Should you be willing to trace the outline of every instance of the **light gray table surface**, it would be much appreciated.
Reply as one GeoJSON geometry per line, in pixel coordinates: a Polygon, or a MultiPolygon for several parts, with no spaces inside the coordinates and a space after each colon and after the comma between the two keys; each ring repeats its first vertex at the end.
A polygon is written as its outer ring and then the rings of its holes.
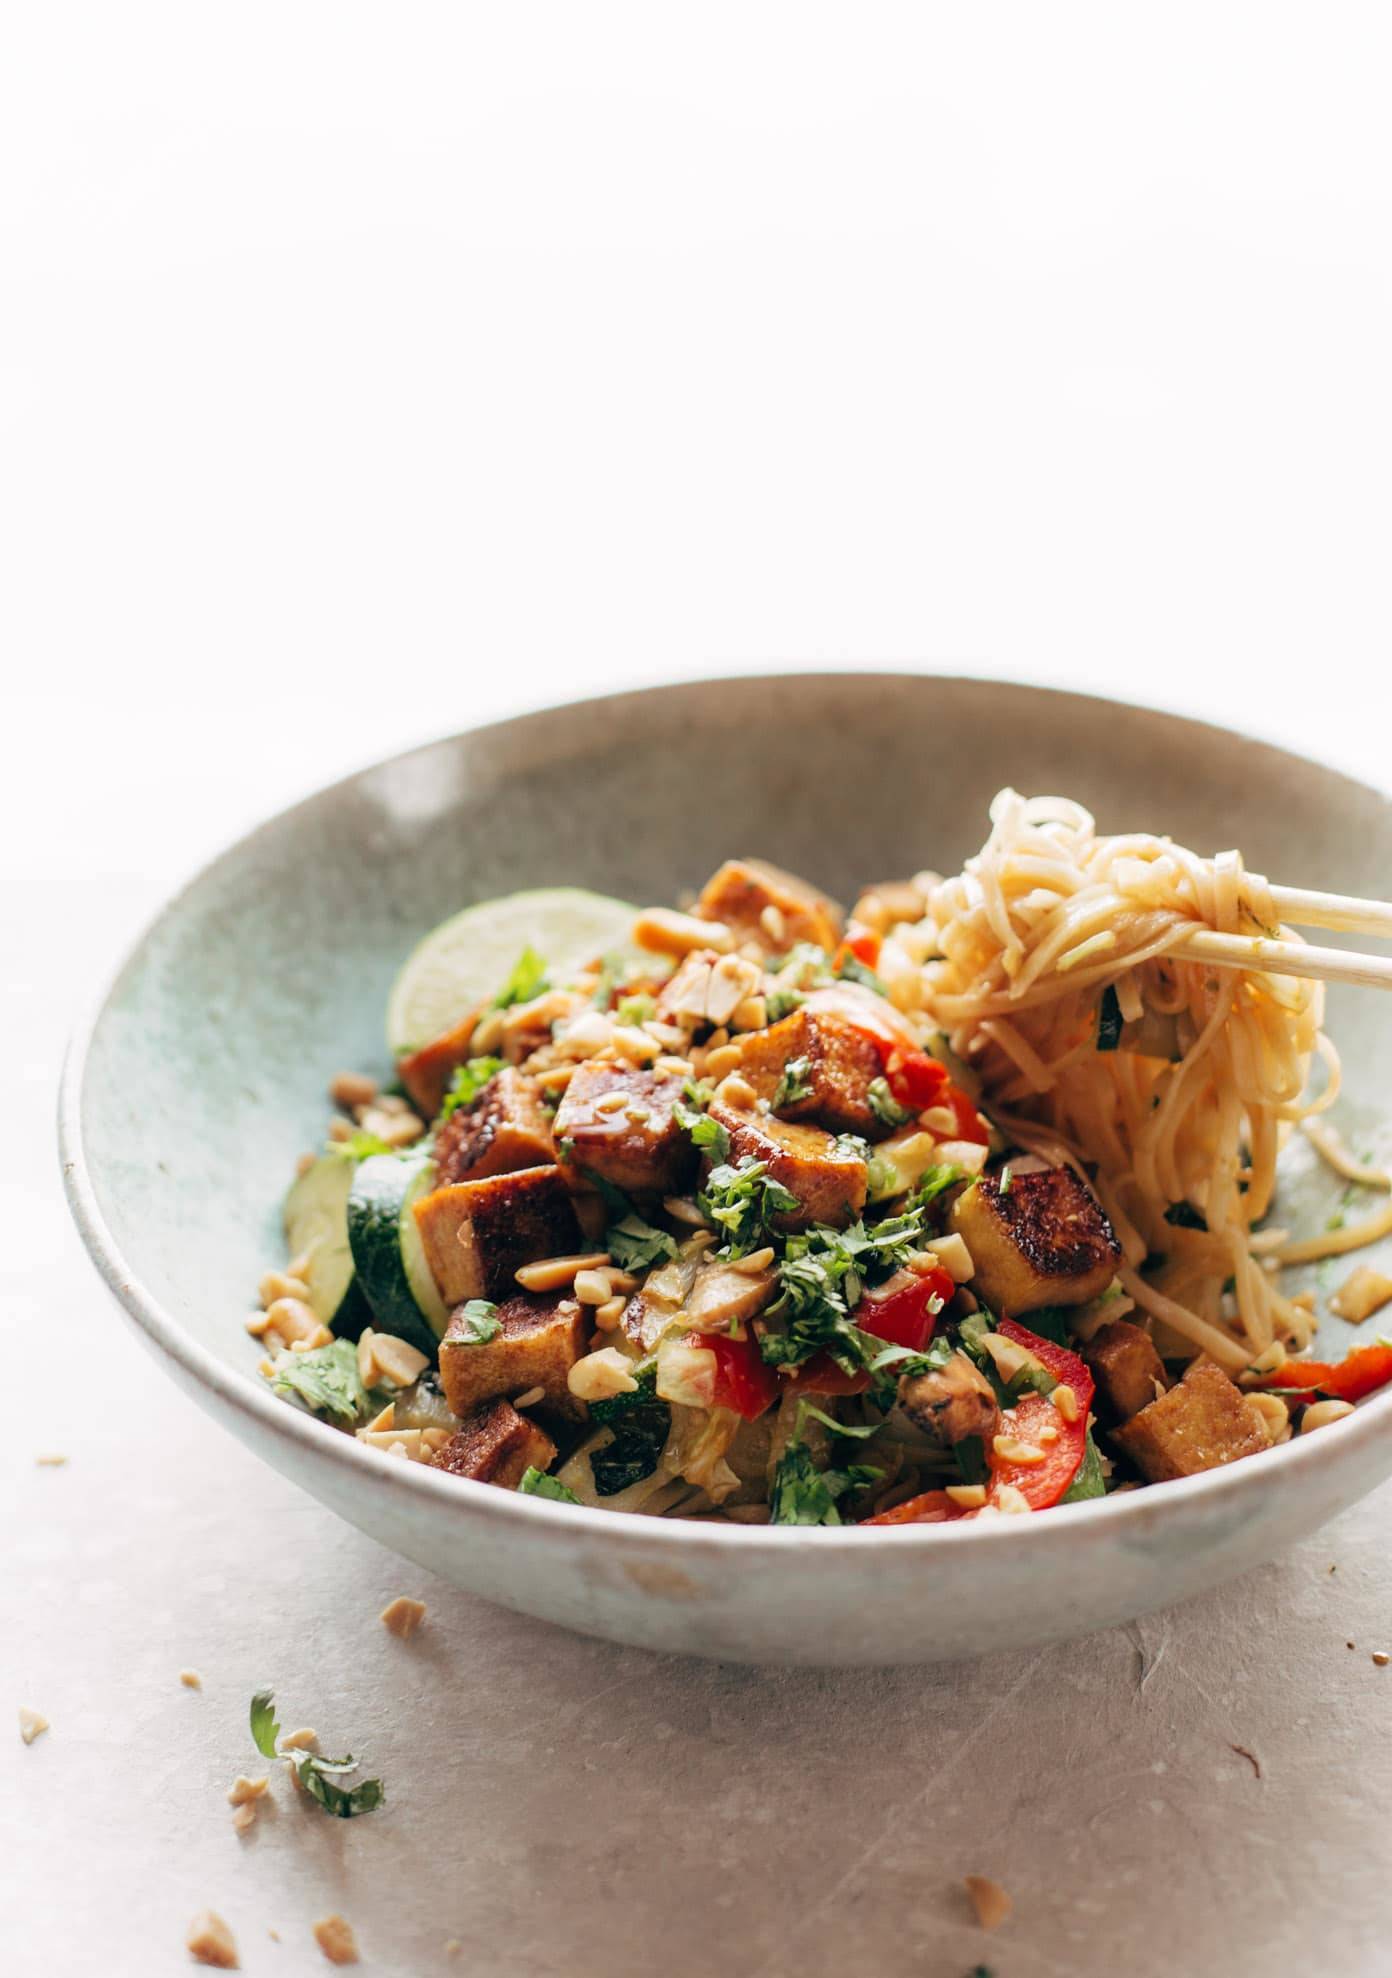
{"type": "Polygon", "coordinates": [[[348,767],[476,718],[613,684],[788,661],[936,664],[1114,692],[1236,721],[1385,778],[1392,299],[1381,271],[1392,206],[1387,14],[1172,6],[1163,23],[1116,8],[712,5],[692,24],[644,5],[360,9],[313,0],[248,0],[232,14],[146,0],[118,8],[62,3],[12,12],[0,74],[0,652],[5,670],[0,999],[11,1113],[0,1150],[0,1330],[6,1364],[0,1666],[0,1966],[4,1978],[175,1978],[194,1911],[226,1915],[250,1974],[320,1974],[309,1920],[342,1909],[373,1973],[644,1978],[1002,1977],[1373,1978],[1392,1970],[1392,1681],[1387,1488],[1284,1559],[1190,1607],[1085,1641],[965,1666],[871,1674],[753,1671],[628,1653],[491,1610],[383,1552],[261,1466],[175,1393],[100,1291],[61,1205],[51,1119],[62,1042],[91,986],[166,892],[236,831],[348,767]],[[233,1834],[224,1791],[248,1762],[247,1699],[259,1685],[386,1780],[386,1810],[345,1824],[278,1798],[249,1840],[233,1834]],[[1016,1912],[993,1938],[973,1927],[959,1884],[968,1871],[999,1878],[1016,1912]],[[376,1615],[399,1592],[428,1602],[422,1635],[397,1643],[376,1615]],[[13,1727],[21,1704],[52,1720],[27,1749],[13,1727]]]}

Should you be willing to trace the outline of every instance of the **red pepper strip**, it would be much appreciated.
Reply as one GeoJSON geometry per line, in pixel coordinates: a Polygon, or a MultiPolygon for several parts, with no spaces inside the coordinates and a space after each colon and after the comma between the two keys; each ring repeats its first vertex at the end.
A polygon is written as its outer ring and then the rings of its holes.
{"type": "Polygon", "coordinates": [[[898,1102],[916,1112],[941,1104],[950,1083],[945,1067],[923,1051],[895,1044],[884,1058],[884,1073],[891,1092],[898,1102]]]}
{"type": "Polygon", "coordinates": [[[935,1264],[919,1268],[907,1267],[873,1290],[867,1290],[855,1310],[854,1322],[860,1329],[891,1344],[904,1346],[916,1353],[924,1351],[933,1335],[939,1313],[955,1294],[956,1284],[948,1272],[935,1264]]]}
{"type": "Polygon", "coordinates": [[[943,1490],[931,1490],[903,1502],[882,1513],[861,1521],[862,1526],[883,1526],[909,1524],[949,1522],[967,1515],[943,1490]]]}
{"type": "Polygon", "coordinates": [[[870,1384],[870,1375],[862,1371],[848,1373],[837,1364],[828,1352],[820,1351],[799,1366],[786,1368],[783,1372],[790,1387],[796,1391],[827,1396],[853,1395],[866,1391],[870,1384]]]}
{"type": "Polygon", "coordinates": [[[763,1360],[756,1340],[751,1334],[739,1339],[725,1335],[693,1333],[686,1336],[684,1344],[703,1348],[714,1353],[716,1368],[712,1406],[731,1409],[747,1420],[754,1420],[768,1409],[781,1392],[777,1371],[763,1360]]]}
{"type": "Polygon", "coordinates": [[[949,1105],[956,1116],[957,1138],[984,1146],[989,1142],[989,1129],[979,1115],[975,1102],[964,1092],[954,1085],[948,1085],[940,1102],[949,1105]]]}
{"type": "Polygon", "coordinates": [[[835,952],[833,960],[833,968],[838,974],[847,956],[853,956],[866,967],[872,970],[877,966],[882,943],[879,935],[862,923],[852,921],[846,926],[845,936],[835,952]]]}
{"type": "Polygon", "coordinates": [[[1280,1388],[1317,1388],[1336,1398],[1354,1402],[1392,1381],[1392,1346],[1377,1343],[1353,1349],[1339,1364],[1296,1359],[1289,1360],[1263,1381],[1262,1386],[1280,1388]]]}
{"type": "Polygon", "coordinates": [[[1029,1391],[1003,1415],[1001,1434],[1033,1445],[1044,1452],[1044,1462],[1025,1464],[1001,1457],[993,1448],[986,1453],[992,1473],[990,1497],[995,1500],[1004,1484],[1014,1485],[1035,1511],[1055,1505],[1072,1484],[1086,1452],[1087,1415],[1094,1395],[1094,1382],[1083,1360],[1071,1351],[1032,1333],[1014,1321],[1005,1318],[998,1327],[1000,1334],[1027,1349],[1059,1382],[1072,1388],[1077,1404],[1077,1420],[1065,1420],[1048,1397],[1029,1391]],[[1038,1431],[1048,1426],[1057,1429],[1056,1439],[1041,1443],[1038,1431]]]}

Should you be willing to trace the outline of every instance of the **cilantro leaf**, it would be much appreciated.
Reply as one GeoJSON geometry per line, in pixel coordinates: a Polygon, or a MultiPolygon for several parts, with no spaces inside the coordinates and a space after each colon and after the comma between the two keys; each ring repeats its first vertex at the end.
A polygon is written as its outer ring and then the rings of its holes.
{"type": "Polygon", "coordinates": [[[943,1192],[965,1178],[965,1170],[955,1163],[945,1163],[931,1166],[921,1176],[914,1200],[916,1206],[926,1208],[943,1192]]]}
{"type": "Polygon", "coordinates": [[[368,1779],[349,1789],[340,1785],[328,1774],[351,1766],[352,1760],[324,1762],[315,1753],[308,1753],[293,1766],[297,1779],[308,1795],[332,1815],[342,1818],[350,1818],[378,1808],[384,1803],[385,1794],[381,1779],[368,1779]]]}
{"type": "Polygon", "coordinates": [[[722,1124],[695,1106],[679,1099],[673,1105],[673,1116],[689,1136],[694,1146],[709,1153],[715,1165],[726,1163],[729,1153],[729,1134],[722,1124]]]}
{"type": "Polygon", "coordinates": [[[640,1270],[661,1260],[670,1260],[678,1254],[676,1240],[671,1234],[647,1222],[633,1209],[608,1226],[605,1243],[613,1262],[621,1268],[630,1271],[640,1270]]]}
{"type": "Polygon", "coordinates": [[[374,1393],[365,1389],[359,1373],[356,1344],[349,1339],[337,1339],[306,1352],[280,1357],[269,1382],[275,1391],[295,1398],[311,1412],[351,1427],[366,1419],[378,1404],[374,1393]]]}
{"type": "MultiPolygon", "coordinates": [[[[771,1524],[823,1526],[839,1526],[842,1521],[837,1505],[847,1494],[878,1480],[884,1473],[874,1466],[855,1464],[843,1468],[819,1467],[809,1446],[800,1436],[807,1412],[815,1413],[824,1423],[830,1419],[804,1402],[799,1407],[794,1436],[789,1440],[775,1467],[769,1498],[771,1524]]],[[[830,1423],[837,1434],[848,1433],[843,1424],[830,1423]]]]}
{"type": "Polygon", "coordinates": [[[834,965],[834,972],[839,979],[863,985],[882,998],[887,998],[888,992],[883,979],[851,952],[847,950],[834,965]]]}
{"type": "Polygon", "coordinates": [[[922,1240],[922,1210],[913,1210],[868,1225],[861,1219],[841,1231],[821,1224],[789,1236],[778,1269],[781,1295],[767,1313],[768,1320],[783,1320],[783,1330],[762,1334],[760,1352],[769,1365],[798,1365],[825,1349],[846,1373],[866,1369],[882,1344],[857,1331],[850,1318],[866,1283],[878,1283],[903,1265],[922,1240]]]}
{"type": "Polygon", "coordinates": [[[745,1154],[737,1164],[721,1163],[712,1169],[697,1199],[707,1218],[725,1232],[724,1252],[734,1258],[759,1245],[775,1215],[796,1213],[799,1205],[796,1197],[768,1173],[767,1164],[745,1154]]]}
{"type": "Polygon", "coordinates": [[[773,1110],[778,1111],[784,1106],[799,1103],[810,1095],[812,1088],[812,1065],[809,1055],[789,1060],[785,1065],[773,1098],[773,1110]]]}
{"type": "Polygon", "coordinates": [[[892,1127],[904,1124],[913,1116],[912,1109],[902,1106],[893,1096],[883,1075],[871,1080],[867,1089],[867,1099],[872,1111],[881,1122],[892,1127]]]}
{"type": "Polygon", "coordinates": [[[280,1728],[274,1709],[274,1693],[267,1688],[254,1693],[250,1706],[250,1727],[253,1740],[259,1752],[269,1758],[276,1758],[280,1728]]]}
{"type": "Polygon", "coordinates": [[[393,1147],[379,1136],[360,1130],[339,1141],[329,1141],[327,1150],[329,1154],[357,1163],[380,1154],[399,1154],[401,1149],[393,1147]]]}
{"type": "Polygon", "coordinates": [[[563,1482],[530,1465],[524,1472],[516,1487],[519,1492],[565,1503],[577,1504],[581,1501],[563,1482]]]}
{"type": "Polygon", "coordinates": [[[497,1317],[497,1305],[484,1299],[473,1299],[466,1302],[460,1315],[467,1330],[462,1344],[484,1344],[495,1338],[501,1330],[501,1322],[497,1317]]]}
{"type": "Polygon", "coordinates": [[[806,996],[796,988],[776,988],[767,992],[765,1000],[767,1021],[770,1026],[778,1022],[802,1006],[806,996]]]}
{"type": "Polygon", "coordinates": [[[493,1000],[492,1007],[499,1010],[534,1000],[547,986],[544,960],[529,944],[519,957],[503,986],[493,1000]]]}
{"type": "Polygon", "coordinates": [[[1064,1503],[1079,1502],[1102,1496],[1106,1494],[1106,1483],[1100,1455],[1089,1430],[1086,1435],[1084,1456],[1072,1482],[1060,1501],[1064,1503]]]}
{"type": "Polygon", "coordinates": [[[440,1115],[442,1121],[450,1117],[455,1110],[472,1104],[489,1080],[503,1068],[503,1061],[495,1056],[474,1057],[456,1068],[451,1085],[442,1104],[440,1115]]]}

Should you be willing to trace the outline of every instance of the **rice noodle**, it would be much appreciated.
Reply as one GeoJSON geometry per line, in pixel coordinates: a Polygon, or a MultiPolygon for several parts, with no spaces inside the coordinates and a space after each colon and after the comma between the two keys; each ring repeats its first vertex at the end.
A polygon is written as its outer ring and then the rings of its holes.
{"type": "MultiPolygon", "coordinates": [[[[1311,1329],[1310,1313],[1284,1296],[1268,1264],[1353,1248],[1392,1227],[1392,1211],[1340,1236],[1281,1246],[1252,1233],[1273,1202],[1276,1157],[1290,1128],[1331,1104],[1340,1083],[1337,1054],[1322,1032],[1323,984],[1178,960],[1170,952],[1195,926],[1299,939],[1281,927],[1265,881],[1246,872],[1236,851],[1206,859],[1159,836],[1100,837],[1090,814],[1065,798],[1024,798],[1007,788],[993,800],[988,841],[960,875],[937,884],[928,901],[940,953],[924,966],[925,1008],[981,1079],[983,1099],[1018,1143],[1088,1171],[1124,1245],[1123,1283],[1137,1304],[1194,1347],[1236,1371],[1274,1342],[1305,1344],[1311,1329]],[[1174,1041],[1172,1057],[1152,1055],[1122,1031],[1117,1048],[1099,1048],[1099,1019],[1108,987],[1117,992],[1108,1020],[1174,1041]],[[1307,1090],[1316,1056],[1328,1070],[1317,1097],[1307,1090]],[[1177,1226],[1166,1218],[1180,1204],[1179,1216],[1208,1226],[1177,1226]]],[[[1311,1126],[1310,1139],[1336,1166],[1330,1142],[1311,1126]]]]}

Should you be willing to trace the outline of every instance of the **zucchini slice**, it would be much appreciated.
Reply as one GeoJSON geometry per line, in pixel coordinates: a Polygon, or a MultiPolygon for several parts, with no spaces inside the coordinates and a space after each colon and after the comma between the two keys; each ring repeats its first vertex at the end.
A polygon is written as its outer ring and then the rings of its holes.
{"type": "Polygon", "coordinates": [[[435,1162],[427,1155],[373,1154],[357,1167],[347,1199],[347,1229],[352,1258],[376,1328],[403,1338],[433,1359],[448,1322],[448,1312],[438,1292],[421,1243],[411,1206],[435,1186],[435,1162]]]}
{"type": "Polygon", "coordinates": [[[371,1315],[358,1283],[348,1233],[347,1204],[354,1177],[354,1162],[341,1154],[324,1154],[292,1184],[284,1205],[284,1224],[291,1257],[308,1255],[309,1304],[321,1322],[341,1337],[357,1338],[371,1315]]]}

